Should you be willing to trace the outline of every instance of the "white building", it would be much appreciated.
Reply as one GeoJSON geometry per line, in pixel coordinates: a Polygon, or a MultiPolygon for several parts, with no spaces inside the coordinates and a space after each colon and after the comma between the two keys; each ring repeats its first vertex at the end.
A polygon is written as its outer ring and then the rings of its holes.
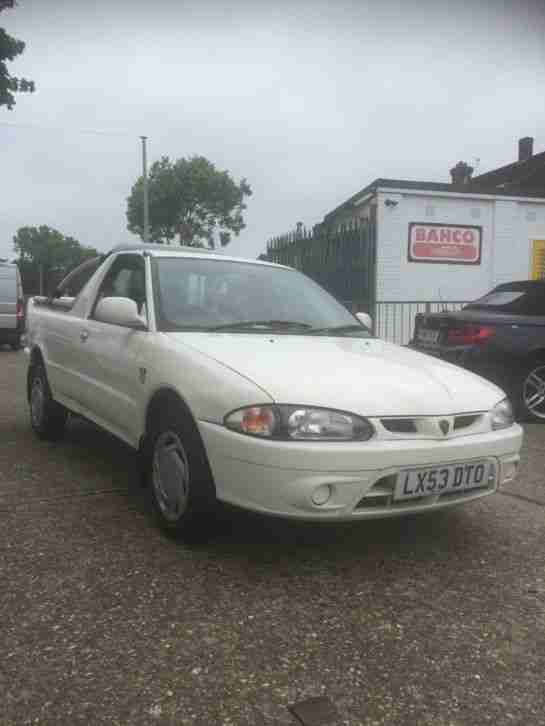
{"type": "Polygon", "coordinates": [[[451,170],[453,182],[449,184],[383,179],[378,179],[325,217],[319,229],[333,234],[370,219],[375,222],[375,258],[373,307],[379,336],[404,343],[409,340],[415,313],[426,309],[435,310],[476,299],[499,283],[525,279],[545,279],[545,152],[533,156],[533,139],[520,139],[518,161],[472,179],[472,168],[462,162],[451,170]]]}

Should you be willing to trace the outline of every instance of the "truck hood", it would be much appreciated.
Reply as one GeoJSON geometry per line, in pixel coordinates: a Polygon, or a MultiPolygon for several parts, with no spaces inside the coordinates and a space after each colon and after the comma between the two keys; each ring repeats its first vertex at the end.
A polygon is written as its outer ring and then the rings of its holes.
{"type": "Polygon", "coordinates": [[[176,347],[188,346],[249,379],[262,389],[276,402],[318,406],[348,411],[364,416],[433,416],[489,410],[506,395],[493,384],[461,368],[420,353],[376,339],[288,335],[232,334],[182,332],[167,334],[176,347]]]}

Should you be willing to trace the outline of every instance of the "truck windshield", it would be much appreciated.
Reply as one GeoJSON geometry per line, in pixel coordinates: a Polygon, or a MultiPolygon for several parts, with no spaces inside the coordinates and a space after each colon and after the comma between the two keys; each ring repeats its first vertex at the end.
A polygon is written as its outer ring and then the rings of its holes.
{"type": "Polygon", "coordinates": [[[369,337],[368,333],[349,312],[328,293],[310,279],[297,271],[249,263],[214,259],[159,257],[154,260],[155,289],[158,327],[162,330],[199,330],[231,332],[278,332],[285,333],[324,334],[324,329],[339,329],[339,334],[369,337]]]}

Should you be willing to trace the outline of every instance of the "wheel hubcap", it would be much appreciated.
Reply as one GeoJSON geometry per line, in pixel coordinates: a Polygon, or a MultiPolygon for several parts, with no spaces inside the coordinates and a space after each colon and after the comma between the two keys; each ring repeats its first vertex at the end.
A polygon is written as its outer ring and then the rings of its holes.
{"type": "Polygon", "coordinates": [[[523,398],[526,408],[535,416],[539,418],[545,419],[545,366],[541,366],[531,371],[525,380],[523,386],[523,398]]]}
{"type": "Polygon", "coordinates": [[[157,502],[163,516],[170,522],[176,522],[184,513],[188,507],[190,481],[188,459],[182,443],[178,435],[172,431],[166,431],[157,438],[154,449],[153,458],[152,480],[157,502]]]}
{"type": "Polygon", "coordinates": [[[40,378],[36,377],[34,380],[32,385],[30,406],[31,408],[31,416],[33,423],[36,427],[40,427],[43,419],[44,406],[45,400],[43,382],[40,378]]]}

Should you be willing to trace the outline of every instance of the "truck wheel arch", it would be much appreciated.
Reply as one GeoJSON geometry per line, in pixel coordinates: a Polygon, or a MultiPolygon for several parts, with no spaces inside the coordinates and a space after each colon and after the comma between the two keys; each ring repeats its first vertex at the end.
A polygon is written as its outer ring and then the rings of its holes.
{"type": "Polygon", "coordinates": [[[148,402],[145,413],[144,424],[144,432],[139,441],[138,455],[140,464],[141,484],[145,484],[145,472],[151,455],[150,446],[150,432],[152,431],[154,423],[165,406],[170,406],[175,407],[183,413],[193,425],[202,445],[204,450],[204,444],[195,418],[188,404],[178,391],[170,387],[165,386],[155,391],[148,402]]]}

